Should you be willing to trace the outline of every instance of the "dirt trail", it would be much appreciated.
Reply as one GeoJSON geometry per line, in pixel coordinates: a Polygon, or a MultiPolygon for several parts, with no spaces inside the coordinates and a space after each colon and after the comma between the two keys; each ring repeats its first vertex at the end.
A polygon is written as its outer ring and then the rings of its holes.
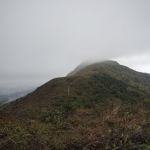
{"type": "Polygon", "coordinates": [[[73,81],[69,84],[68,89],[68,95],[69,97],[71,85],[73,81]]]}

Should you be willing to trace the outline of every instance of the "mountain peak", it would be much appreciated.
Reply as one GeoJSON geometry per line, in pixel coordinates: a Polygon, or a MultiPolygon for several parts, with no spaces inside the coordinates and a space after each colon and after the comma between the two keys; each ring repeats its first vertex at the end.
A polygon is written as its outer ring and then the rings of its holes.
{"type": "Polygon", "coordinates": [[[83,69],[87,68],[85,67],[100,65],[105,65],[103,64],[108,65],[119,65],[119,63],[115,61],[110,60],[107,60],[103,61],[96,61],[98,62],[94,61],[85,61],[83,62],[74,69],[74,70],[67,74],[67,76],[71,76],[74,75],[79,72],[83,69]]]}

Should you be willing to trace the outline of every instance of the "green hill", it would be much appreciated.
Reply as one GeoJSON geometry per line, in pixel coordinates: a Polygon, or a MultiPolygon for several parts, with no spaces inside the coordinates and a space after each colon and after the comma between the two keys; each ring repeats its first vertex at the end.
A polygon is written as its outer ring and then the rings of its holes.
{"type": "Polygon", "coordinates": [[[57,78],[46,83],[30,94],[13,102],[0,107],[0,149],[4,150],[7,149],[19,149],[30,150],[39,149],[43,150],[50,149],[91,149],[89,150],[98,149],[113,149],[117,150],[128,149],[150,149],[150,74],[148,74],[137,72],[127,67],[121,65],[114,61],[105,61],[103,62],[95,63],[90,65],[78,66],[73,72],[69,73],[67,77],[57,78]]]}

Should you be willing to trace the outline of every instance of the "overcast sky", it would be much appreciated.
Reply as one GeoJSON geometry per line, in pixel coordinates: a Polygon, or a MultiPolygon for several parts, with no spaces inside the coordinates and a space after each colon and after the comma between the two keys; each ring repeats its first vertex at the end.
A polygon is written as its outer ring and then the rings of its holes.
{"type": "Polygon", "coordinates": [[[41,84],[55,77],[64,76],[74,69],[78,65],[85,60],[92,59],[100,60],[109,59],[116,60],[121,64],[125,65],[138,71],[146,72],[150,73],[150,0],[0,0],[0,85],[23,84],[41,84]]]}

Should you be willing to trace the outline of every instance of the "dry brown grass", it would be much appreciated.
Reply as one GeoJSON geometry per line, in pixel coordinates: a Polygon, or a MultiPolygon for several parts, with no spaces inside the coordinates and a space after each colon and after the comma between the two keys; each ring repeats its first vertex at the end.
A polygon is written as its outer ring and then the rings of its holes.
{"type": "Polygon", "coordinates": [[[94,150],[101,149],[112,149],[117,147],[121,149],[129,148],[134,149],[134,146],[137,145],[141,147],[145,144],[148,146],[150,143],[148,140],[150,136],[150,126],[149,121],[150,117],[149,115],[149,111],[140,105],[135,105],[135,107],[130,107],[132,106],[125,104],[117,103],[112,106],[106,106],[96,105],[92,108],[81,108],[77,109],[74,113],[70,114],[67,118],[56,124],[46,123],[42,123],[36,120],[30,120],[30,122],[25,122],[23,123],[15,118],[13,118],[10,116],[1,118],[0,127],[1,134],[0,135],[2,142],[0,142],[0,146],[2,150],[5,150],[11,147],[14,149],[23,148],[27,150],[34,149],[48,150],[49,149],[77,149],[81,150],[86,149],[94,150]],[[103,108],[107,107],[107,109],[103,108]]]}

